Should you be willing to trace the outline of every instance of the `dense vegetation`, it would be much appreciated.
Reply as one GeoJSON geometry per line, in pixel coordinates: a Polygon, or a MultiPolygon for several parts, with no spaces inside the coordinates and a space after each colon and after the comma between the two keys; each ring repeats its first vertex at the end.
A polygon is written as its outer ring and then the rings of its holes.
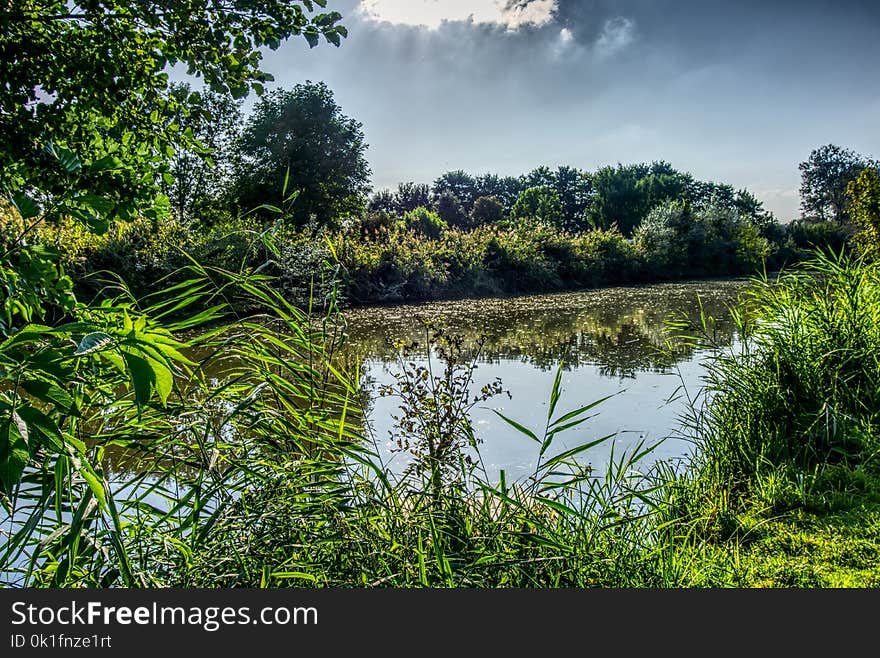
{"type": "Polygon", "coordinates": [[[695,180],[664,163],[610,167],[589,173],[565,167],[506,178],[449,172],[429,186],[412,183],[367,200],[361,126],[340,113],[327,87],[310,83],[266,95],[241,131],[233,101],[271,78],[259,68],[260,49],[295,35],[338,43],[345,33],[337,13],[319,13],[324,1],[228,3],[170,1],[135,5],[110,1],[16,3],[0,16],[0,183],[4,197],[0,255],[0,481],[0,573],[9,586],[532,586],[879,585],[880,489],[877,380],[880,375],[880,274],[877,263],[880,187],[876,164],[832,146],[817,150],[803,166],[805,210],[819,215],[783,228],[746,192],[695,180]],[[787,266],[777,282],[760,281],[737,315],[739,342],[715,345],[711,319],[673,326],[678,340],[709,347],[707,386],[682,431],[702,448],[687,469],[638,468],[650,445],[616,457],[604,472],[594,473],[576,458],[608,436],[559,452],[557,438],[601,410],[601,400],[560,410],[562,369],[549,394],[546,424],[533,430],[505,417],[512,435],[534,443],[538,464],[532,479],[491,481],[465,448],[478,450],[468,411],[501,391],[489,383],[475,399],[468,394],[477,348],[429,327],[424,340],[436,347],[431,368],[408,363],[406,346],[399,346],[403,372],[384,393],[402,398],[396,436],[414,460],[405,474],[394,476],[364,434],[356,371],[339,356],[346,337],[338,292],[355,301],[541,290],[744,271],[787,266]],[[212,92],[170,86],[164,68],[179,61],[207,80],[212,92]],[[796,268],[812,245],[845,245],[848,253],[819,256],[796,268]],[[321,158],[297,131],[324,137],[321,158]]]}

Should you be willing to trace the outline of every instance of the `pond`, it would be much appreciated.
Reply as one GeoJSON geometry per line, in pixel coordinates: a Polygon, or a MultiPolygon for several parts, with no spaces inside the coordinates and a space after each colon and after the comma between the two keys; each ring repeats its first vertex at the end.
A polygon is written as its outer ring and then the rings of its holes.
{"type": "MultiPolygon", "coordinates": [[[[482,346],[477,356],[471,395],[497,378],[506,392],[476,406],[470,415],[487,475],[494,480],[502,469],[510,481],[533,473],[536,463],[538,445],[503,422],[495,410],[542,435],[546,423],[549,398],[558,367],[562,361],[562,393],[555,416],[611,395],[591,412],[596,415],[585,424],[555,438],[553,454],[607,435],[615,436],[584,454],[584,460],[598,470],[604,468],[614,447],[615,455],[642,442],[659,443],[647,461],[684,458],[691,453],[691,443],[676,436],[688,399],[702,387],[704,353],[690,349],[665,350],[667,335],[665,324],[670,315],[684,313],[696,320],[701,310],[717,319],[721,338],[728,341],[735,339],[728,309],[748,286],[747,278],[663,284],[511,298],[477,299],[349,310],[349,349],[362,363],[361,387],[369,401],[366,411],[367,426],[381,456],[394,471],[401,472],[411,458],[407,452],[396,449],[393,415],[399,415],[400,398],[378,394],[406,364],[425,365],[428,357],[424,321],[463,338],[465,346],[482,346]],[[393,341],[417,342],[414,352],[402,362],[393,341]]],[[[432,362],[435,373],[444,366],[432,350],[432,362]]]]}

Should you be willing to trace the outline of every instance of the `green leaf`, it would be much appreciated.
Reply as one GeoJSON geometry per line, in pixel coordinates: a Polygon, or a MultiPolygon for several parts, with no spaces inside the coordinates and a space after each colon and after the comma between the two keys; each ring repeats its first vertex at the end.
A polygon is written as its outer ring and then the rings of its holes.
{"type": "Polygon", "coordinates": [[[27,427],[27,432],[30,438],[29,448],[32,453],[39,447],[43,446],[51,448],[56,452],[62,453],[66,451],[64,438],[55,421],[34,407],[22,404],[16,411],[27,427]]]}
{"type": "Polygon", "coordinates": [[[90,467],[84,465],[79,471],[93,493],[98,500],[102,509],[106,509],[107,505],[106,493],[103,485],[101,481],[90,467]]]}
{"type": "Polygon", "coordinates": [[[29,219],[38,216],[41,210],[38,204],[28,196],[22,193],[14,194],[11,200],[13,204],[23,219],[29,219]]]}
{"type": "Polygon", "coordinates": [[[7,410],[2,421],[0,421],[0,483],[7,494],[11,496],[13,489],[20,481],[29,458],[28,441],[28,434],[26,426],[20,417],[13,411],[7,410]]]}
{"type": "Polygon", "coordinates": [[[110,200],[101,196],[88,194],[76,197],[71,200],[85,206],[101,216],[106,215],[111,212],[115,204],[110,200]]]}
{"type": "Polygon", "coordinates": [[[83,356],[101,351],[110,345],[113,340],[112,336],[104,332],[92,332],[83,337],[80,341],[74,353],[75,356],[83,356]]]}
{"type": "Polygon", "coordinates": [[[615,393],[601,398],[589,404],[567,413],[552,423],[550,429],[557,431],[561,431],[562,427],[560,427],[561,424],[587,412],[593,409],[619,393],[615,393]]]}
{"type": "Polygon", "coordinates": [[[513,427],[519,432],[530,438],[535,441],[540,443],[540,439],[530,430],[517,422],[507,417],[496,410],[494,412],[507,423],[513,427]]]}
{"type": "Polygon", "coordinates": [[[561,395],[561,381],[563,370],[563,362],[560,360],[557,370],[551,394],[548,412],[548,421],[552,418],[561,395]]]}
{"type": "Polygon", "coordinates": [[[119,158],[113,155],[107,155],[98,160],[91,165],[90,170],[94,172],[111,171],[123,168],[124,164],[119,158]]]}
{"type": "Polygon", "coordinates": [[[616,432],[583,444],[559,454],[550,459],[544,464],[544,468],[550,468],[559,464],[598,445],[599,445],[616,436],[616,432]]]}
{"type": "Polygon", "coordinates": [[[167,405],[167,400],[173,388],[173,384],[174,380],[172,371],[164,365],[153,359],[148,359],[148,363],[152,367],[155,379],[156,390],[163,406],[167,405]]]}
{"type": "Polygon", "coordinates": [[[26,392],[42,402],[55,404],[56,409],[66,414],[74,412],[75,405],[74,400],[66,391],[56,384],[45,380],[29,380],[22,382],[21,386],[26,392]]]}
{"type": "Polygon", "coordinates": [[[63,169],[68,173],[75,173],[81,170],[82,166],[80,159],[75,153],[65,148],[57,147],[50,142],[46,147],[46,151],[59,162],[63,169]]]}
{"type": "Polygon", "coordinates": [[[130,353],[123,353],[123,357],[128,368],[135,394],[135,399],[139,408],[144,406],[150,399],[152,392],[156,385],[156,375],[149,363],[146,359],[130,353]]]}

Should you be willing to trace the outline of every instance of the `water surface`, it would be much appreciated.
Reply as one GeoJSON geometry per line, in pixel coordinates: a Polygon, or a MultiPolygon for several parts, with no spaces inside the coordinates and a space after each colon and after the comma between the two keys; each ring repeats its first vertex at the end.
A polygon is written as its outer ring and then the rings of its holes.
{"type": "MultiPolygon", "coordinates": [[[[561,360],[563,392],[556,415],[612,395],[595,409],[596,416],[578,429],[559,436],[553,453],[613,433],[615,454],[643,442],[653,443],[663,439],[651,458],[679,458],[690,454],[690,443],[675,436],[688,396],[695,394],[702,384],[702,352],[680,348],[668,349],[666,322],[671,315],[684,313],[696,320],[701,310],[716,318],[721,338],[729,341],[734,337],[728,309],[749,284],[745,279],[651,285],[524,297],[453,301],[351,310],[347,315],[350,338],[348,350],[363,362],[361,386],[369,399],[366,416],[380,452],[395,470],[403,470],[409,455],[395,450],[393,415],[399,414],[399,399],[377,395],[382,386],[391,384],[403,366],[393,341],[418,344],[405,363],[427,364],[425,321],[463,338],[465,346],[480,347],[472,392],[498,378],[508,394],[494,397],[473,410],[471,416],[483,461],[491,478],[503,468],[511,480],[533,473],[537,455],[536,444],[513,430],[493,412],[493,408],[542,435],[546,422],[549,396],[561,360]]],[[[585,454],[585,460],[598,469],[606,465],[612,445],[610,440],[585,454]]],[[[435,373],[444,366],[435,353],[431,356],[435,373]]]]}

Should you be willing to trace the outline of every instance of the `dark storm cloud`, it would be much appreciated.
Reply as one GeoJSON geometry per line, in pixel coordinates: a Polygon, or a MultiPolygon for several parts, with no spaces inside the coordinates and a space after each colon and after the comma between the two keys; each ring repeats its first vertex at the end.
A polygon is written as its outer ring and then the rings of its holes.
{"type": "MultiPolygon", "coordinates": [[[[266,67],[285,86],[307,79],[328,81],[345,112],[364,122],[376,184],[383,186],[405,179],[429,180],[448,168],[516,173],[540,164],[569,163],[587,168],[618,161],[665,159],[704,178],[722,179],[753,188],[785,217],[796,209],[797,164],[816,146],[830,141],[880,156],[880,138],[874,128],[880,102],[875,64],[880,54],[880,2],[761,1],[711,2],[692,0],[557,0],[550,22],[511,29],[502,24],[447,20],[434,29],[378,21],[365,17],[354,0],[344,0],[333,5],[342,12],[351,35],[338,50],[326,45],[311,51],[296,41],[267,56],[266,67]]],[[[507,9],[522,8],[529,0],[512,0],[507,9]]]]}

